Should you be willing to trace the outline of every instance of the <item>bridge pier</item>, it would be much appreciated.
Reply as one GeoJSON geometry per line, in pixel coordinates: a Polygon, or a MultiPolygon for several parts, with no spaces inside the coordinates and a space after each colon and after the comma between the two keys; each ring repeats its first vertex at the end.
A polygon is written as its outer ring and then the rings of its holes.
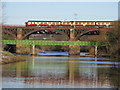
{"type": "Polygon", "coordinates": [[[97,52],[98,52],[97,48],[99,47],[95,46],[95,50],[94,53],[95,51],[95,56],[97,56],[97,52]]]}
{"type": "MultiPolygon", "coordinates": [[[[22,28],[17,28],[17,36],[16,40],[22,40],[22,28]]],[[[16,53],[22,53],[21,49],[20,49],[23,45],[16,44],[16,53]]]]}
{"type": "MultiPolygon", "coordinates": [[[[80,46],[70,45],[69,46],[69,55],[80,55],[80,46]]],[[[75,37],[75,30],[74,29],[70,29],[70,41],[73,41],[75,37]]]]}

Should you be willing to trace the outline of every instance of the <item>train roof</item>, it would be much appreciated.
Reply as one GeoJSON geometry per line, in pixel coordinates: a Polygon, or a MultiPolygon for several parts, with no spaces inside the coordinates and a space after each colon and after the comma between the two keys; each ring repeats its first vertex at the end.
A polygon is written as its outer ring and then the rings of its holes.
{"type": "Polygon", "coordinates": [[[89,21],[85,20],[84,21],[82,20],[55,20],[57,21],[53,20],[29,20],[26,22],[72,22],[76,21],[83,22],[112,22],[112,20],[108,20],[110,21],[106,20],[102,21],[103,20],[87,20],[89,21]]]}

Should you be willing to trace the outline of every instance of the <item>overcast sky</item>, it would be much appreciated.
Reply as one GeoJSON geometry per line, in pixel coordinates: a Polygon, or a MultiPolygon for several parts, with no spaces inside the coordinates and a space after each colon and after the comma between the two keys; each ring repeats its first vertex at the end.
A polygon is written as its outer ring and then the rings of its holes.
{"type": "Polygon", "coordinates": [[[76,20],[86,20],[84,21],[90,20],[94,21],[99,20],[117,20],[118,18],[118,3],[116,2],[7,2],[6,5],[4,12],[5,12],[6,20],[6,24],[13,25],[24,25],[25,22],[29,20],[75,20],[75,16],[76,18],[76,20]]]}

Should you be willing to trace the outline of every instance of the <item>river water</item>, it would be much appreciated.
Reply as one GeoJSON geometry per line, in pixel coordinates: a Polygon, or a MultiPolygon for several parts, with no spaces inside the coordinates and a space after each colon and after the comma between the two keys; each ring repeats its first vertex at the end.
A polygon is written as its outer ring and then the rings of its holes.
{"type": "Polygon", "coordinates": [[[3,65],[2,66],[2,87],[5,88],[114,88],[119,87],[120,83],[119,75],[120,75],[119,69],[120,63],[115,60],[108,58],[98,58],[93,56],[95,55],[88,55],[88,53],[81,53],[80,56],[68,56],[68,53],[66,52],[46,52],[44,53],[40,53],[38,54],[42,56],[30,56],[27,61],[14,63],[3,65]]]}

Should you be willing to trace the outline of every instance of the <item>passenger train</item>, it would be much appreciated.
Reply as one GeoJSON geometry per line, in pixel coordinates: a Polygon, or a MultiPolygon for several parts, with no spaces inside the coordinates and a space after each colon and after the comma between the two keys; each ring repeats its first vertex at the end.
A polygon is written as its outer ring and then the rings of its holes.
{"type": "Polygon", "coordinates": [[[107,27],[112,27],[112,21],[28,21],[24,23],[26,24],[25,25],[28,27],[29,26],[42,27],[49,27],[53,26],[57,27],[70,26],[74,26],[72,27],[76,26],[77,27],[81,26],[94,27],[100,27],[98,28],[107,27]]]}

